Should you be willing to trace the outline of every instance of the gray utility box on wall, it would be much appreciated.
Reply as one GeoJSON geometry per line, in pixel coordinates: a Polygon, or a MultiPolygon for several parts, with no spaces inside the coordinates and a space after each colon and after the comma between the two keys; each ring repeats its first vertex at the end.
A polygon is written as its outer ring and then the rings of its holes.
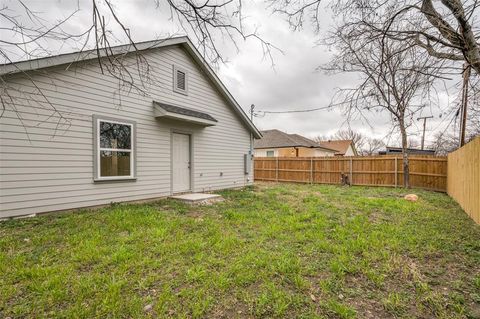
{"type": "Polygon", "coordinates": [[[244,171],[246,175],[250,174],[251,170],[252,160],[252,156],[249,152],[248,154],[244,154],[244,171]]]}

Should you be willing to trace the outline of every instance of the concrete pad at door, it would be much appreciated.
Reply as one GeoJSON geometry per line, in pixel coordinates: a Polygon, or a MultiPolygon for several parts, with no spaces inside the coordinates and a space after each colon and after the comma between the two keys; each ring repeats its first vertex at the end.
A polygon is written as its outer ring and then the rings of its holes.
{"type": "Polygon", "coordinates": [[[201,203],[205,203],[221,201],[223,200],[222,196],[221,196],[217,194],[195,193],[187,193],[189,194],[185,194],[170,196],[170,198],[177,200],[178,200],[191,204],[201,203]]]}

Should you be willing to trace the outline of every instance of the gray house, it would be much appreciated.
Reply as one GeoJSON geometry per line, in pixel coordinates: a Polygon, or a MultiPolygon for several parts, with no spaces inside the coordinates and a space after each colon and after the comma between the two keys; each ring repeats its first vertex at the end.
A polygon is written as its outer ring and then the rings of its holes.
{"type": "Polygon", "coordinates": [[[136,51],[130,46],[120,46],[113,49],[114,54],[130,72],[122,75],[137,81],[127,89],[124,82],[115,77],[119,70],[107,70],[99,64],[97,53],[92,51],[68,54],[0,66],[0,75],[3,81],[1,95],[5,108],[0,118],[0,217],[14,216],[101,205],[116,202],[143,200],[163,197],[176,193],[208,191],[248,185],[253,182],[251,157],[254,139],[262,136],[232,96],[186,37],[139,43],[136,51]],[[148,74],[148,80],[141,80],[140,69],[148,74]],[[142,82],[142,90],[134,88],[142,82]],[[138,67],[140,53],[142,65],[138,67]]]}

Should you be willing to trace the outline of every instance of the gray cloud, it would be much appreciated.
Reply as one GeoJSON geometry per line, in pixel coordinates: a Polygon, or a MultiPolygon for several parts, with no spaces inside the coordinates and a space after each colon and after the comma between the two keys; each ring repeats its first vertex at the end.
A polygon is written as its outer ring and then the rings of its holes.
{"type": "MultiPolygon", "coordinates": [[[[320,71],[315,71],[317,67],[327,62],[331,56],[328,47],[316,45],[318,36],[308,29],[298,32],[292,32],[282,18],[272,15],[262,2],[244,1],[247,28],[258,29],[262,36],[282,49],[284,53],[273,52],[274,66],[263,54],[261,45],[256,40],[238,41],[240,52],[228,41],[219,41],[220,48],[228,59],[228,63],[219,66],[217,70],[220,77],[245,110],[248,111],[250,104],[255,104],[257,110],[279,111],[284,110],[296,110],[328,106],[337,87],[353,87],[358,79],[353,74],[327,75],[320,71]]],[[[131,30],[132,36],[137,42],[183,32],[178,24],[172,23],[168,6],[164,2],[157,8],[153,0],[123,1],[114,2],[115,9],[123,23],[131,30]]],[[[339,108],[308,113],[272,115],[255,118],[255,123],[262,129],[276,128],[309,136],[332,134],[339,129],[347,127],[346,119],[339,108]]],[[[27,2],[33,9],[41,12],[44,19],[52,21],[65,17],[78,7],[79,11],[65,26],[69,31],[78,32],[86,29],[91,21],[91,2],[86,0],[74,1],[44,0],[27,2]]],[[[388,115],[375,113],[367,116],[370,126],[358,119],[349,123],[353,129],[375,137],[387,138],[391,126],[388,115]]],[[[439,117],[453,99],[444,88],[440,88],[438,107],[425,111],[425,114],[433,113],[435,119],[429,122],[427,141],[432,141],[433,127],[443,131],[448,121],[439,117]]],[[[56,44],[52,47],[56,53],[71,51],[79,48],[74,44],[56,44]]],[[[321,29],[327,31],[332,23],[330,11],[324,10],[321,29]]],[[[13,11],[20,10],[17,1],[6,0],[5,4],[13,11]]],[[[409,130],[413,135],[419,137],[420,125],[416,124],[409,130]]],[[[111,17],[108,23],[114,32],[121,33],[111,17]]],[[[398,137],[395,133],[388,141],[392,144],[397,143],[398,137]]],[[[120,36],[119,41],[125,41],[125,36],[120,36]]]]}

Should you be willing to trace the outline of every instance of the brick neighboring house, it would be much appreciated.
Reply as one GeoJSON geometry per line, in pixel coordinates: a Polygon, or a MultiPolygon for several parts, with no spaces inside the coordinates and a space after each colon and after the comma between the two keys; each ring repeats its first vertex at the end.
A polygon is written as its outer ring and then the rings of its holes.
{"type": "Polygon", "coordinates": [[[339,151],[333,148],[327,147],[307,138],[297,134],[289,134],[276,129],[261,131],[263,136],[261,139],[255,140],[254,149],[255,147],[255,157],[315,157],[334,156],[339,151]]]}
{"type": "Polygon", "coordinates": [[[324,147],[336,150],[335,155],[336,156],[357,156],[358,154],[354,144],[353,140],[329,140],[327,141],[321,141],[319,144],[324,147]]]}

